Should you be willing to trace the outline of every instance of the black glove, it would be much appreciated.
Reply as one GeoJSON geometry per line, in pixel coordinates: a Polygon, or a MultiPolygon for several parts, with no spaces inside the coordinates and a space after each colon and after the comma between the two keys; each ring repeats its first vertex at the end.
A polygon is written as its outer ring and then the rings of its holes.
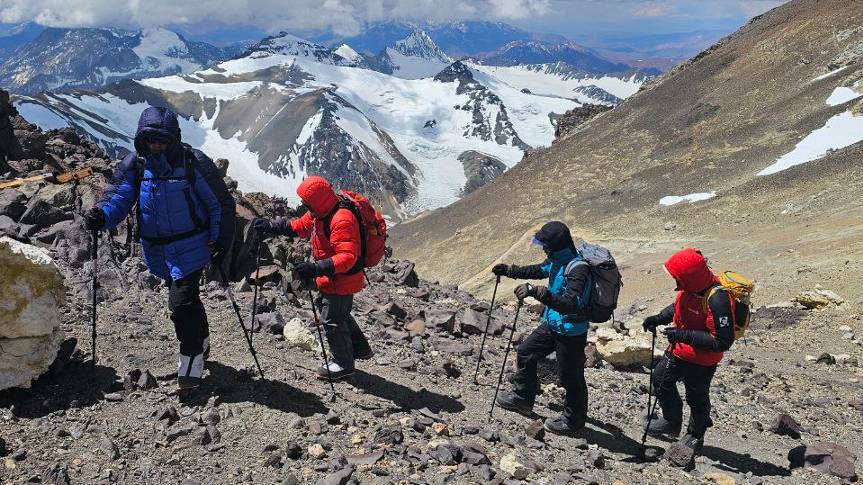
{"type": "Polygon", "coordinates": [[[313,262],[303,262],[294,266],[294,270],[298,276],[302,279],[310,279],[314,277],[318,276],[318,266],[313,262]]]}
{"type": "Polygon", "coordinates": [[[683,342],[686,336],[687,331],[685,330],[674,327],[670,327],[663,330],[663,332],[668,339],[669,343],[673,344],[683,342]]]}
{"type": "Polygon", "coordinates": [[[655,333],[658,326],[662,324],[661,318],[658,314],[645,318],[642,324],[643,329],[647,332],[655,333]]]}
{"type": "Polygon", "coordinates": [[[211,252],[211,264],[217,267],[221,265],[225,257],[226,253],[225,249],[219,244],[215,242],[209,242],[208,246],[211,252]]]}
{"type": "Polygon", "coordinates": [[[528,283],[523,283],[515,288],[514,292],[516,296],[519,300],[523,300],[529,296],[535,296],[535,290],[536,288],[532,285],[528,283]]]}
{"type": "Polygon", "coordinates": [[[510,272],[510,265],[504,264],[496,264],[492,269],[492,273],[497,276],[508,276],[510,272]]]}
{"type": "Polygon", "coordinates": [[[106,222],[105,215],[102,209],[98,206],[94,206],[84,213],[84,220],[86,229],[90,231],[96,230],[100,230],[105,227],[106,222]]]}
{"type": "Polygon", "coordinates": [[[273,233],[274,229],[273,225],[270,220],[263,218],[257,218],[252,221],[252,227],[257,231],[263,233],[273,233]]]}

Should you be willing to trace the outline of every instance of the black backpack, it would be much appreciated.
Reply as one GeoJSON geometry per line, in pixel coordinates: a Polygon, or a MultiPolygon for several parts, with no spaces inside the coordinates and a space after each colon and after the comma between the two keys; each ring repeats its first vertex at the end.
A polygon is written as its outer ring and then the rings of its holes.
{"type": "Polygon", "coordinates": [[[585,292],[583,297],[587,302],[582,311],[586,318],[595,323],[603,323],[613,318],[613,313],[617,306],[620,289],[623,285],[622,278],[616,263],[609,250],[601,246],[583,243],[576,248],[581,257],[573,260],[566,267],[565,274],[569,274],[576,265],[587,264],[590,270],[590,277],[586,285],[585,292]]]}

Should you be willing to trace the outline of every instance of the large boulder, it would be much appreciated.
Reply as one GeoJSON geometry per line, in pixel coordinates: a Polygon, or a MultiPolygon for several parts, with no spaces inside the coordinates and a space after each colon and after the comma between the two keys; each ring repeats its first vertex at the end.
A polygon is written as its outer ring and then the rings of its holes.
{"type": "MultiPolygon", "coordinates": [[[[612,328],[602,328],[597,331],[596,350],[601,358],[606,362],[619,369],[629,369],[641,366],[649,367],[652,363],[651,345],[650,334],[638,331],[631,331],[631,336],[626,336],[616,333],[612,328]]],[[[657,342],[657,347],[662,347],[666,342],[657,342]]],[[[655,353],[661,356],[661,349],[655,353]]]]}
{"type": "Polygon", "coordinates": [[[850,481],[856,481],[858,477],[855,466],[856,456],[845,447],[835,443],[827,442],[815,442],[810,444],[798,446],[789,451],[788,458],[791,469],[806,467],[850,481]]]}
{"type": "Polygon", "coordinates": [[[0,239],[0,390],[15,387],[29,387],[32,381],[46,371],[55,359],[62,337],[59,327],[60,321],[59,310],[64,301],[65,291],[60,273],[47,251],[4,237],[0,239]]]}

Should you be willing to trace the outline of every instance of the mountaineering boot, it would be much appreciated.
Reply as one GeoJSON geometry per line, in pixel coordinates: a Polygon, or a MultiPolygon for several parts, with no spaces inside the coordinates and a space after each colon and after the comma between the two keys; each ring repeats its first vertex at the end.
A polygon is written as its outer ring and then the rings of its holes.
{"type": "Polygon", "coordinates": [[[503,392],[498,397],[496,401],[498,406],[504,409],[516,412],[526,416],[531,416],[533,413],[532,409],[534,403],[530,403],[520,398],[519,396],[512,392],[503,392]]]}
{"type": "Polygon", "coordinates": [[[661,437],[665,436],[672,437],[678,437],[681,431],[681,423],[673,423],[667,420],[663,417],[657,417],[649,421],[649,427],[646,422],[648,436],[649,435],[655,437],[661,437]]]}
{"type": "Polygon", "coordinates": [[[204,364],[204,353],[192,357],[179,354],[178,363],[178,388],[182,390],[195,388],[201,384],[204,364]]]}
{"type": "Polygon", "coordinates": [[[697,438],[687,433],[685,436],[671,446],[662,457],[673,465],[682,468],[686,470],[690,470],[694,469],[695,459],[700,452],[703,446],[703,439],[697,438]]]}
{"type": "Polygon", "coordinates": [[[361,349],[359,352],[355,353],[354,358],[357,360],[370,360],[375,354],[371,347],[367,347],[366,349],[361,349]]]}
{"type": "Polygon", "coordinates": [[[564,416],[562,415],[555,418],[546,419],[544,423],[544,428],[548,431],[556,434],[565,435],[574,435],[584,428],[584,424],[573,423],[564,416]]]}
{"type": "Polygon", "coordinates": [[[326,380],[330,378],[334,381],[338,381],[346,378],[350,376],[354,373],[354,369],[345,369],[335,362],[331,361],[328,365],[329,369],[329,373],[326,366],[320,366],[317,370],[317,377],[320,379],[326,380]]]}

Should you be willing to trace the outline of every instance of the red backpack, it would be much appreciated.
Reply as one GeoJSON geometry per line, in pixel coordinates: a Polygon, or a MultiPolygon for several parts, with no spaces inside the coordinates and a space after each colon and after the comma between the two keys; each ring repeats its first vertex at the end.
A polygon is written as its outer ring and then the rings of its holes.
{"type": "MultiPolygon", "coordinates": [[[[345,274],[354,274],[375,266],[383,259],[386,250],[387,226],[382,214],[374,208],[366,197],[357,193],[347,190],[341,190],[339,194],[340,207],[350,210],[354,215],[359,223],[361,244],[361,255],[354,267],[345,274]]],[[[329,229],[329,224],[325,224],[325,228],[329,229]]]]}

